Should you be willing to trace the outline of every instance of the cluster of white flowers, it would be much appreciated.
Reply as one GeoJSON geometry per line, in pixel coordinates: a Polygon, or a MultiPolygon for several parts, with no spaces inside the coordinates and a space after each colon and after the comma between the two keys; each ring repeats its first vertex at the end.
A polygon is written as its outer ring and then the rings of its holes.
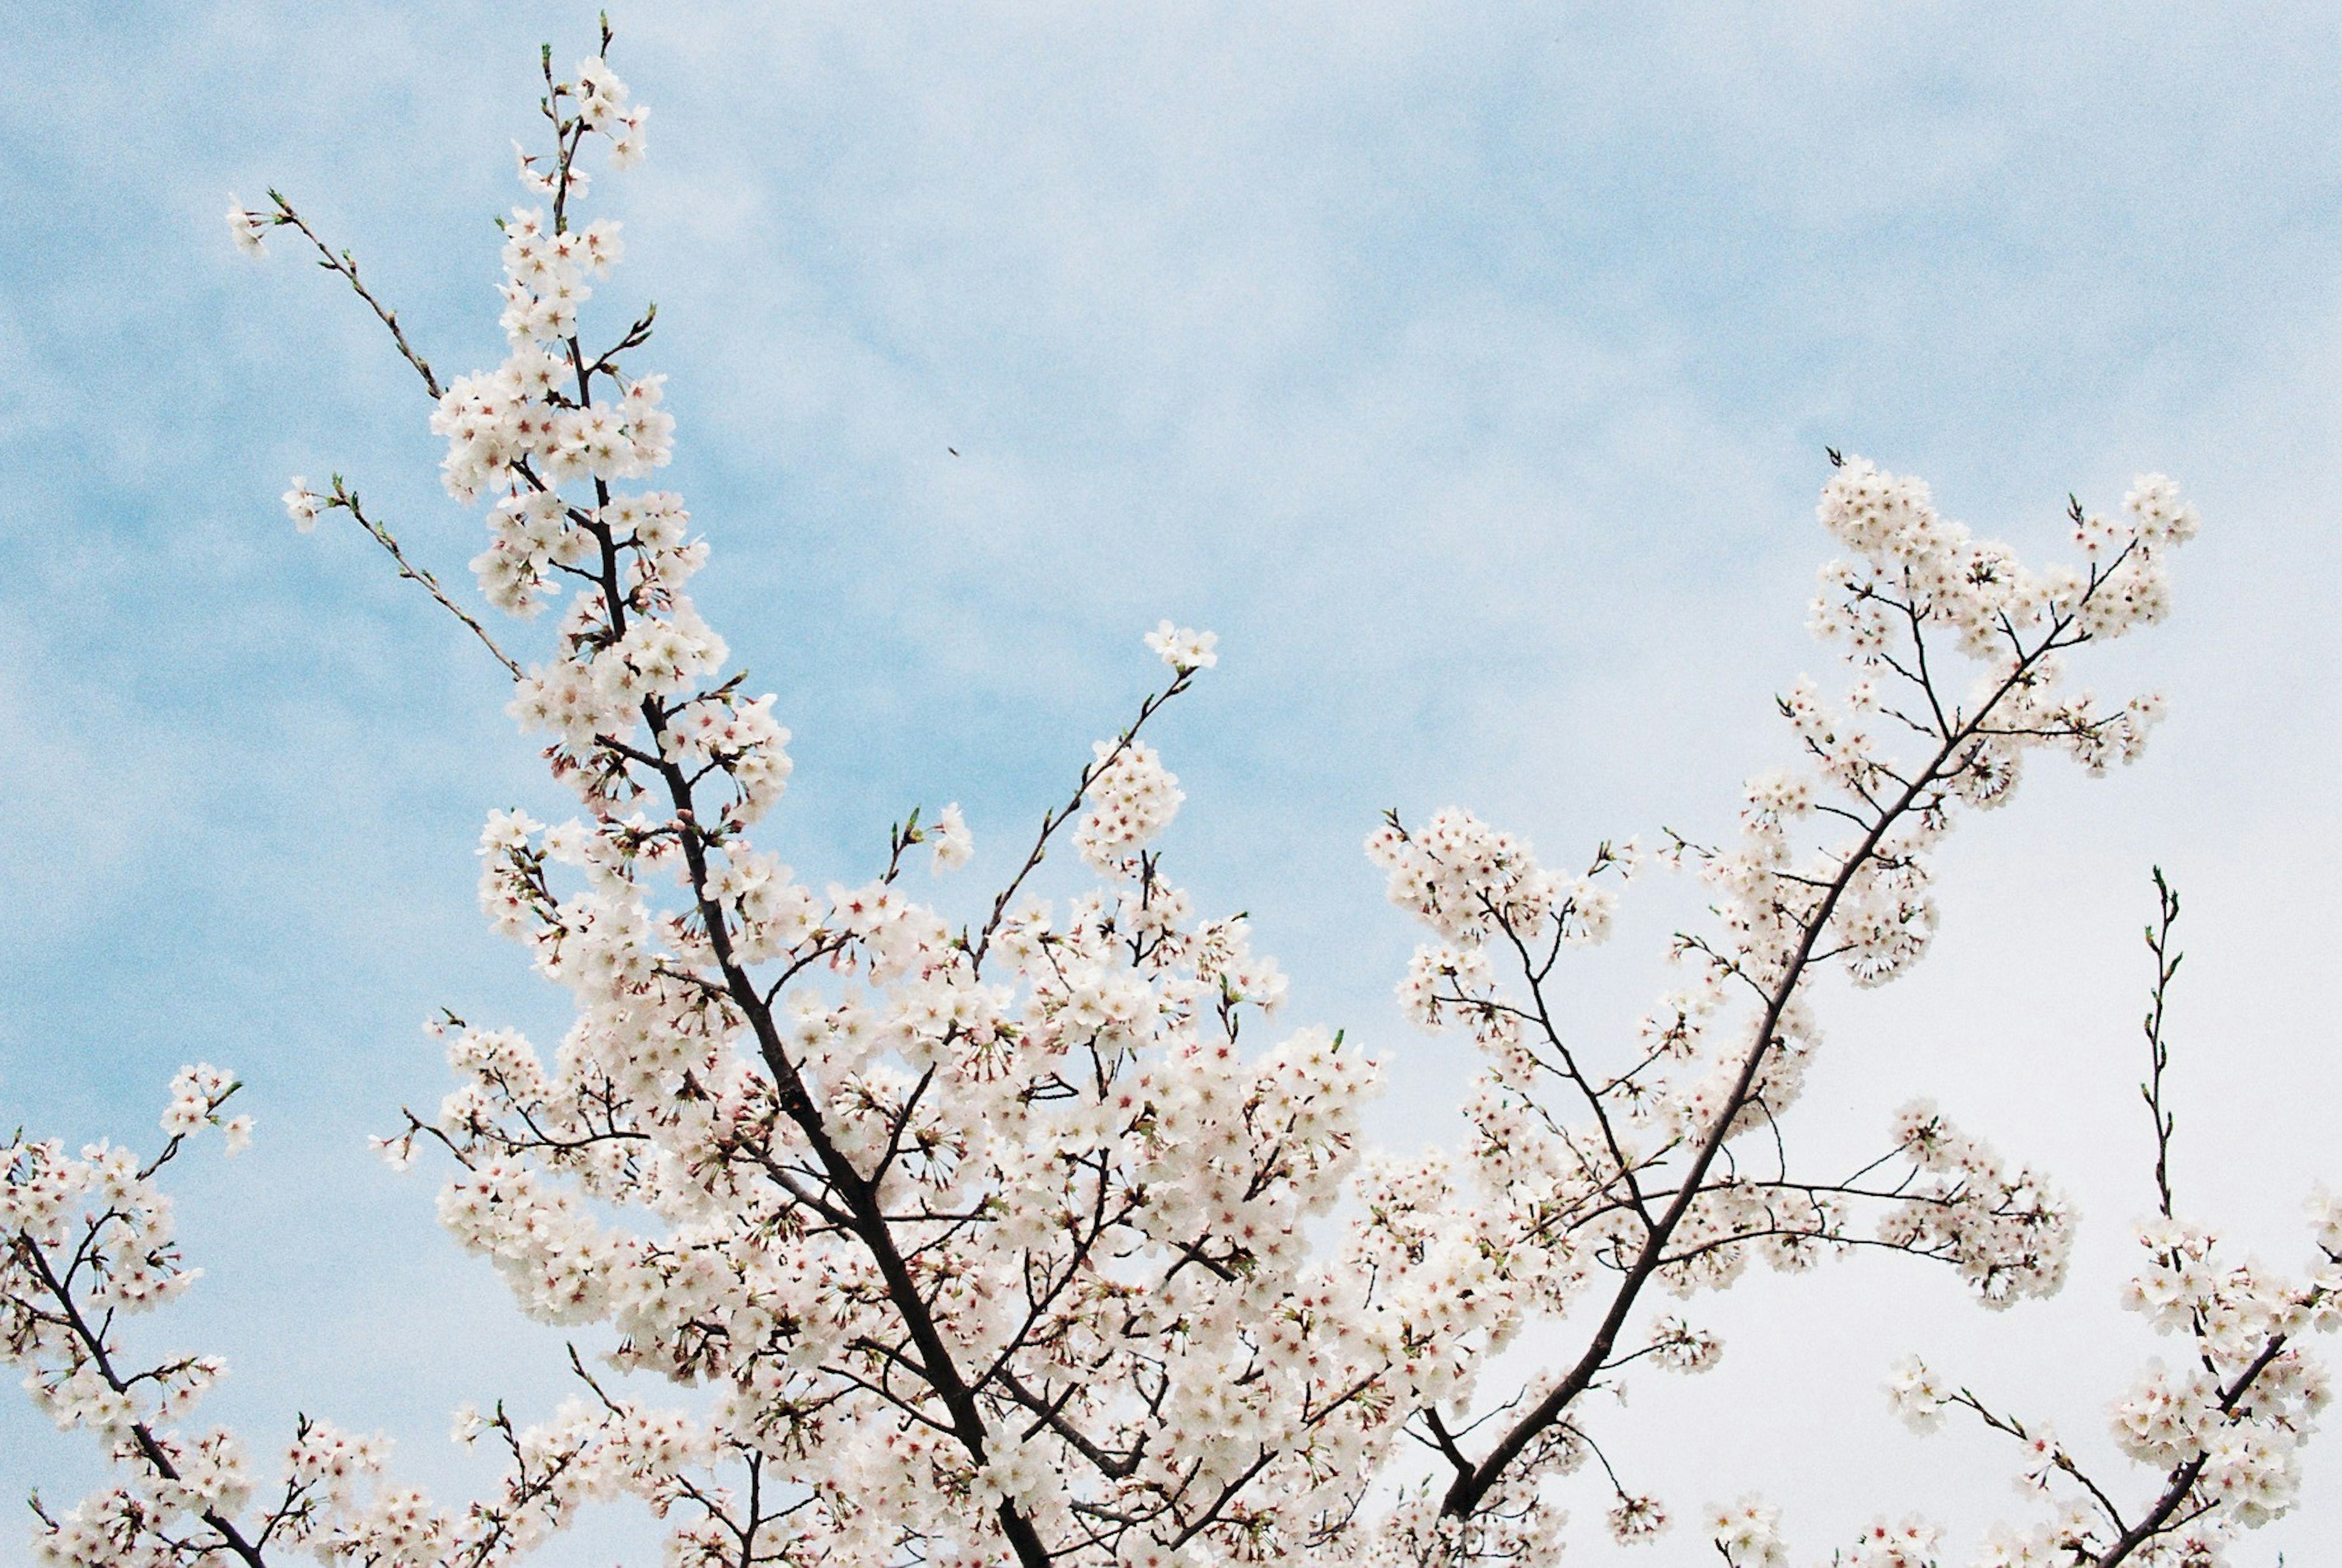
{"type": "Polygon", "coordinates": [[[225,1153],[232,1155],[248,1147],[254,1121],[247,1114],[221,1119],[217,1110],[240,1087],[233,1074],[205,1063],[183,1068],[173,1079],[170,1102],[159,1122],[163,1131],[178,1140],[207,1124],[222,1127],[225,1139],[225,1153]]]}
{"type": "MultiPolygon", "coordinates": [[[[155,1310],[185,1291],[196,1275],[180,1263],[170,1204],[129,1150],[109,1144],[92,1145],[73,1159],[57,1142],[18,1141],[0,1147],[0,1231],[11,1243],[0,1261],[0,1322],[7,1360],[25,1370],[26,1388],[64,1430],[86,1426],[112,1441],[159,1411],[182,1412],[219,1374],[218,1363],[201,1359],[136,1386],[109,1373],[109,1346],[79,1332],[60,1293],[70,1287],[102,1313],[135,1315],[155,1310]]],[[[198,1107],[194,1123],[199,1126],[213,1108],[198,1107]]]]}
{"type": "Polygon", "coordinates": [[[1638,1544],[1651,1542],[1666,1531],[1672,1522],[1663,1503],[1655,1496],[1620,1493],[1606,1518],[1613,1538],[1622,1544],[1638,1544]]]}
{"type": "Polygon", "coordinates": [[[921,833],[922,840],[932,844],[933,869],[936,874],[943,874],[966,865],[975,854],[974,839],[958,804],[955,802],[946,805],[934,823],[921,833]]]}
{"type": "Polygon", "coordinates": [[[265,1482],[239,1438],[223,1427],[183,1432],[181,1424],[226,1370],[216,1356],[185,1356],[133,1368],[119,1333],[121,1323],[171,1302],[195,1280],[174,1242],[170,1203],[154,1181],[192,1133],[211,1124],[235,1132],[247,1124],[218,1114],[237,1086],[229,1074],[199,1065],[179,1074],[162,1124],[172,1135],[164,1154],[145,1167],[125,1148],[97,1144],[71,1158],[55,1141],[0,1144],[0,1359],[24,1369],[25,1388],[63,1429],[90,1429],[125,1470],[126,1482],[102,1489],[60,1514],[39,1512],[34,1559],[45,1568],[175,1568],[231,1559],[260,1563],[262,1544],[378,1568],[445,1568],[512,1561],[565,1526],[583,1503],[628,1491],[672,1499],[676,1475],[706,1446],[680,1418],[612,1403],[570,1405],[547,1425],[522,1431],[499,1415],[494,1426],[511,1452],[512,1470],[499,1495],[452,1513],[437,1511],[421,1493],[383,1480],[387,1443],[304,1420],[274,1480],[265,1482]]]}
{"type": "Polygon", "coordinates": [[[2297,1340],[2312,1328],[2329,1331],[2342,1323],[2342,1232],[2330,1202],[2321,1194],[2310,1205],[2318,1233],[2319,1263],[2307,1282],[2292,1282],[2247,1262],[2227,1262],[2216,1234],[2182,1222],[2162,1219],[2141,1227],[2138,1238],[2146,1258],[2128,1281],[2125,1303],[2146,1316],[2158,1333],[2187,1338],[2189,1366],[2177,1372],[2154,1362],[2110,1412],[2115,1441],[2130,1457],[2162,1471],[2194,1464],[2196,1497],[2237,1526],[2255,1528],[2288,1510],[2299,1486],[2297,1452],[2330,1396],[2327,1374],[2297,1340]]]}
{"type": "Polygon", "coordinates": [[[1744,1496],[1732,1505],[1711,1507],[1706,1522],[1711,1541],[1731,1568],[1786,1568],[1789,1558],[1779,1529],[1780,1511],[1752,1493],[1744,1496]]]}
{"type": "Polygon", "coordinates": [[[1714,1366],[1721,1357],[1723,1342],[1712,1333],[1696,1328],[1681,1317],[1670,1315],[1660,1319],[1654,1326],[1649,1350],[1656,1363],[1671,1370],[1690,1373],[1703,1372],[1714,1366]]]}
{"type": "Polygon", "coordinates": [[[1924,1433],[1937,1430],[1943,1423],[1947,1406],[1953,1403],[1954,1395],[1917,1356],[1907,1358],[1894,1369],[1887,1386],[1891,1409],[1912,1431],[1924,1433]]]}
{"type": "Polygon", "coordinates": [[[1216,634],[1176,625],[1166,618],[1146,639],[1146,645],[1169,667],[1180,674],[1215,666],[1217,661],[1216,634]]]}
{"type": "Polygon", "coordinates": [[[1536,864],[1529,845],[1459,809],[1439,811],[1412,834],[1394,822],[1367,840],[1367,854],[1388,873],[1388,897],[1455,944],[1475,945],[1498,931],[1533,934],[1569,890],[1536,864]]]}
{"type": "Polygon", "coordinates": [[[645,126],[649,112],[647,106],[631,104],[629,91],[611,69],[606,57],[593,56],[578,62],[575,82],[579,116],[586,128],[607,138],[613,168],[624,170],[636,166],[646,155],[645,126]]]}
{"type": "Polygon", "coordinates": [[[163,1543],[173,1537],[219,1544],[218,1521],[244,1507],[253,1483],[241,1445],[223,1429],[187,1433],[176,1429],[226,1370],[215,1356],[185,1356],[142,1367],[129,1364],[118,1324],[173,1302],[192,1284],[198,1272],[184,1266],[175,1238],[170,1201],[153,1178],[205,1125],[224,1126],[236,1142],[248,1135],[249,1121],[218,1114],[238,1086],[226,1072],[199,1064],[179,1074],[161,1124],[170,1135],[163,1154],[145,1166],[126,1148],[99,1144],[70,1157],[59,1143],[16,1139],[0,1147],[0,1361],[23,1369],[25,1390],[62,1429],[85,1428],[131,1465],[129,1483],[104,1489],[59,1519],[44,1518],[35,1550],[44,1563],[96,1565],[180,1563],[163,1543]]]}
{"type": "Polygon", "coordinates": [[[1083,859],[1096,871],[1106,874],[1126,873],[1132,866],[1131,854],[1155,839],[1169,825],[1185,796],[1154,749],[1143,742],[1127,740],[1096,743],[1096,761],[1085,793],[1091,807],[1075,830],[1074,842],[1083,859]]]}
{"type": "Polygon", "coordinates": [[[1936,1568],[1936,1548],[1941,1538],[1941,1530],[1914,1516],[1893,1525],[1882,1519],[1867,1527],[1843,1559],[1847,1568],[1936,1568]]]}
{"type": "Polygon", "coordinates": [[[1956,1265],[1987,1306],[2005,1307],[2024,1297],[2053,1294],[2062,1286],[2074,1236],[2071,1208],[2029,1167],[2012,1173],[1986,1144],[1961,1132],[1925,1101],[1906,1107],[1897,1116],[1894,1140],[1918,1178],[1902,1188],[1904,1196],[1880,1223],[1881,1239],[1913,1253],[1941,1258],[1956,1265]]]}
{"type": "Polygon", "coordinates": [[[519,484],[534,492],[573,480],[636,480],[670,460],[674,419],[661,409],[663,377],[621,378],[607,356],[590,366],[570,360],[565,350],[578,331],[578,310],[592,295],[586,275],[605,275],[624,255],[615,219],[572,230],[540,208],[516,208],[505,223],[503,325],[513,352],[496,371],[455,378],[441,396],[430,429],[449,441],[442,477],[450,494],[468,502],[494,486],[519,484]],[[614,394],[596,404],[590,383],[598,372],[614,394]]]}

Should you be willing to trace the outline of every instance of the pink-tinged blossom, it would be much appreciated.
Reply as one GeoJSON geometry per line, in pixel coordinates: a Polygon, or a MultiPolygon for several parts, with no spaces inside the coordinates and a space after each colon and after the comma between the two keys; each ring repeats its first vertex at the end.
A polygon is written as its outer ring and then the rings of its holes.
{"type": "Polygon", "coordinates": [[[1789,1559],[1779,1531],[1780,1512],[1756,1494],[1746,1494],[1729,1506],[1711,1506],[1706,1522],[1711,1541],[1731,1568],[1786,1568],[1789,1559]]]}
{"type": "Polygon", "coordinates": [[[1150,843],[1169,825],[1185,796],[1152,746],[1142,741],[1096,744],[1097,762],[1086,792],[1090,809],[1075,829],[1074,841],[1084,860],[1100,873],[1116,874],[1130,866],[1132,854],[1150,843]]]}
{"type": "Polygon", "coordinates": [[[1644,1544],[1653,1543],[1667,1530],[1672,1521],[1664,1504],[1656,1497],[1621,1493],[1607,1514],[1606,1521],[1613,1539],[1622,1544],[1644,1544]]]}

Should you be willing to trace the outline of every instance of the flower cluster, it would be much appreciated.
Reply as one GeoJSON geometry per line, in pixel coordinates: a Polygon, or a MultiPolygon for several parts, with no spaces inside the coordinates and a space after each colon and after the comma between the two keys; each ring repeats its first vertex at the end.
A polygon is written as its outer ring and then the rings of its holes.
{"type": "Polygon", "coordinates": [[[649,375],[616,384],[615,399],[597,404],[592,399],[590,368],[611,377],[610,366],[575,367],[562,351],[577,332],[579,308],[593,294],[586,275],[605,274],[624,254],[616,221],[601,220],[583,231],[565,228],[540,208],[516,208],[505,225],[505,307],[501,323],[512,347],[510,357],[494,372],[457,377],[443,394],[431,422],[432,432],[448,439],[442,476],[449,494],[464,501],[518,479],[530,488],[577,479],[607,481],[640,478],[671,458],[672,417],[660,409],[663,379],[649,375]]]}
{"type": "Polygon", "coordinates": [[[1146,645],[1168,666],[1177,673],[1183,674],[1216,665],[1216,634],[1176,625],[1166,618],[1146,639],[1146,645]]]}
{"type": "Polygon", "coordinates": [[[1789,1559],[1779,1529],[1779,1510],[1752,1493],[1729,1505],[1711,1508],[1706,1523],[1713,1543],[1731,1568],[1786,1568],[1789,1559]]]}
{"type": "Polygon", "coordinates": [[[254,1486],[245,1455],[235,1437],[220,1428],[185,1433],[178,1427],[226,1370],[218,1358],[195,1354],[135,1367],[120,1338],[119,1324],[175,1301],[195,1281],[175,1243],[171,1205],[153,1179],[206,1125],[230,1126],[240,1140],[249,1121],[218,1114],[237,1088],[232,1075],[204,1064],[180,1073],[162,1122],[170,1137],[161,1156],[145,1165],[126,1148],[99,1144],[70,1157],[59,1143],[16,1140],[0,1147],[0,1360],[23,1370],[25,1388],[62,1430],[89,1430],[128,1469],[126,1483],[102,1490],[59,1520],[43,1515],[35,1550],[45,1563],[95,1565],[177,1563],[162,1543],[175,1538],[220,1545],[222,1518],[242,1509],[254,1486]]]}
{"type": "Polygon", "coordinates": [[[1131,864],[1130,854],[1158,836],[1169,825],[1185,797],[1175,775],[1164,767],[1156,751],[1145,743],[1126,740],[1119,743],[1096,742],[1097,763],[1087,776],[1086,794],[1091,808],[1076,828],[1073,840],[1083,859],[1101,874],[1121,873],[1131,864]]]}
{"type": "Polygon", "coordinates": [[[1392,822],[1367,841],[1367,854],[1388,873],[1388,898],[1456,944],[1476,946],[1497,932],[1534,934],[1555,910],[1581,890],[1596,910],[1596,926],[1606,927],[1607,892],[1567,886],[1538,865],[1529,845],[1458,809],[1438,812],[1413,833],[1392,822]]]}
{"type": "Polygon", "coordinates": [[[2290,1282],[2248,1263],[2224,1260],[2217,1237],[2201,1228],[2167,1218],[2141,1227],[2138,1238],[2145,1258],[2127,1281],[2126,1304],[2147,1318],[2157,1333],[2187,1339],[2189,1365],[2173,1371],[2156,1360],[2112,1408],[2110,1423],[2117,1443],[2132,1459],[2161,1470],[2197,1466],[2193,1485],[2206,1509],[2251,1529],[2287,1511],[2299,1486],[2297,1452],[2330,1396],[2327,1373],[2297,1341],[2304,1332],[2342,1324],[2342,1243],[2329,1203],[2320,1198],[2311,1204],[2319,1234],[2319,1265],[2307,1283],[2290,1282]]]}
{"type": "Polygon", "coordinates": [[[1844,1559],[1848,1568],[1936,1568],[1935,1549],[1941,1538],[1941,1530],[1914,1516],[1893,1525],[1880,1519],[1866,1528],[1844,1559]]]}
{"type": "Polygon", "coordinates": [[[2074,1233],[2071,1210],[2038,1174],[2027,1167],[2012,1173],[1986,1144],[1955,1128],[1929,1102],[1907,1106],[1896,1120],[1895,1141],[1916,1178],[1902,1189],[1904,1195],[1880,1223],[1881,1239],[1905,1251],[1952,1262],[1988,1307],[2007,1307],[2019,1299],[2054,1294],[2062,1285],[2074,1233]]]}

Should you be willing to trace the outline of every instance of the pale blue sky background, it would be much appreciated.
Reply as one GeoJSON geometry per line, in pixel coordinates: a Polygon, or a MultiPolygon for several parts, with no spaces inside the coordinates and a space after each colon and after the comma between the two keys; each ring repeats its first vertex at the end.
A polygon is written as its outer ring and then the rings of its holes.
{"type": "MultiPolygon", "coordinates": [[[[1357,851],[1381,808],[1468,804],[1566,859],[1610,834],[1726,831],[1737,780],[1785,754],[1767,698],[1821,660],[1803,634],[1826,443],[1930,478],[1947,510],[2042,555],[2068,490],[2110,508],[2136,471],[2172,472],[2206,511],[2172,624],[2109,659],[2102,686],[2160,685],[2175,714],[2145,765],[2097,784],[2044,762],[2012,812],[1967,824],[1945,859],[1945,934],[1919,974],[1878,994],[1826,999],[1832,1042],[1803,1116],[1821,1144],[1867,1147],[1917,1092],[2064,1177],[2090,1222],[2067,1296],[1987,1321],[1944,1276],[1875,1259],[1700,1304],[1730,1349],[1704,1382],[1640,1383],[1612,1456],[1684,1510],[1754,1487],[1785,1500],[1802,1561],[1909,1504],[1955,1520],[1957,1545],[2021,1505],[1980,1436],[1908,1438],[1877,1393],[1887,1363],[1912,1348],[2100,1447],[2104,1401],[2154,1345],[2112,1306],[2127,1222],[2144,1208],[2146,1124],[2132,1105],[2147,866],[2160,859],[2188,894],[2191,964],[2177,1010],[2181,1201],[2293,1265],[2308,1181],[2342,1178],[2334,994],[2337,329],[2342,36],[2325,5],[1406,6],[618,6],[620,68],[654,112],[648,165],[596,191],[630,225],[608,316],[655,297],[681,444],[671,473],[717,551],[702,602],[796,729],[799,777],[772,835],[811,876],[859,875],[908,804],[961,799],[986,854],[944,898],[966,900],[1156,672],[1136,639],[1162,614],[1219,630],[1225,661],[1161,736],[1190,798],[1171,848],[1207,906],[1247,908],[1294,977],[1292,1020],[1343,1025],[1397,1059],[1379,1128],[1396,1142],[1446,1136],[1459,1053],[1406,1031],[1388,995],[1414,939],[1357,851]]],[[[556,1035],[563,1009],[473,910],[471,838],[491,804],[551,805],[485,661],[347,532],[296,538],[275,499],[289,474],[347,473],[426,559],[460,576],[479,526],[439,494],[423,399],[369,319],[285,245],[257,267],[232,253],[219,210],[275,183],[359,256],[443,374],[494,362],[495,234],[543,39],[566,61],[589,47],[587,5],[34,5],[0,62],[0,1120],[151,1144],[164,1083],[185,1059],[237,1067],[262,1129],[243,1162],[196,1158],[182,1187],[184,1231],[208,1278],[156,1342],[224,1350],[237,1370],[217,1406],[269,1447],[295,1407],[401,1436],[401,1467],[453,1497],[470,1473],[439,1437],[461,1399],[548,1405],[559,1353],[434,1226],[431,1175],[382,1172],[362,1140],[442,1091],[418,1022],[438,1005],[556,1035]]],[[[1654,955],[1694,900],[1661,886],[1630,904],[1617,947],[1581,962],[1586,1037],[1618,1036],[1662,978],[1654,955]]],[[[0,1404],[0,1497],[88,1480],[83,1443],[0,1404]]],[[[2238,1553],[2259,1565],[2342,1533],[2342,1438],[2311,1451],[2308,1509],[2238,1553]]],[[[606,1564],[633,1535],[617,1523],[548,1560],[606,1564]]],[[[1643,1561],[1700,1561],[1687,1532],[1643,1561]]]]}

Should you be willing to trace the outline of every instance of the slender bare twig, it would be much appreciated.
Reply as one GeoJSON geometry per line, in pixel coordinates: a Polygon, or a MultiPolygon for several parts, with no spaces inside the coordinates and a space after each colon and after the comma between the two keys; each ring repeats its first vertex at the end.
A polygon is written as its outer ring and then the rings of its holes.
{"type": "Polygon", "coordinates": [[[444,390],[428,364],[412,345],[398,322],[395,311],[384,306],[362,281],[353,254],[345,249],[337,252],[326,244],[279,192],[271,187],[267,195],[276,209],[271,221],[275,225],[293,227],[309,241],[319,255],[319,265],[345,278],[360,299],[368,306],[389,331],[401,355],[417,372],[435,404],[444,395],[444,390]]]}
{"type": "Polygon", "coordinates": [[[387,526],[364,512],[357,492],[346,487],[340,474],[333,475],[331,494],[323,498],[327,507],[344,510],[394,558],[402,578],[417,583],[444,608],[459,620],[516,681],[525,678],[525,670],[502,650],[477,617],[452,599],[429,570],[414,566],[387,526]]]}
{"type": "Polygon", "coordinates": [[[2171,947],[2172,932],[2180,910],[2179,897],[2158,866],[2153,869],[2153,879],[2158,896],[2158,922],[2145,932],[2146,942],[2156,960],[2156,976],[2143,1028],[2150,1049],[2150,1077],[2139,1089],[2154,1121],[2157,1143],[2155,1174],[2160,1211],[2165,1219],[2172,1218],[2174,1208],[2168,1173],[2169,1144],[2177,1120],[2163,1104],[2163,1081],[2169,1056],[2164,1029],[2167,986],[2177,972],[2183,955],[2171,947]]]}

